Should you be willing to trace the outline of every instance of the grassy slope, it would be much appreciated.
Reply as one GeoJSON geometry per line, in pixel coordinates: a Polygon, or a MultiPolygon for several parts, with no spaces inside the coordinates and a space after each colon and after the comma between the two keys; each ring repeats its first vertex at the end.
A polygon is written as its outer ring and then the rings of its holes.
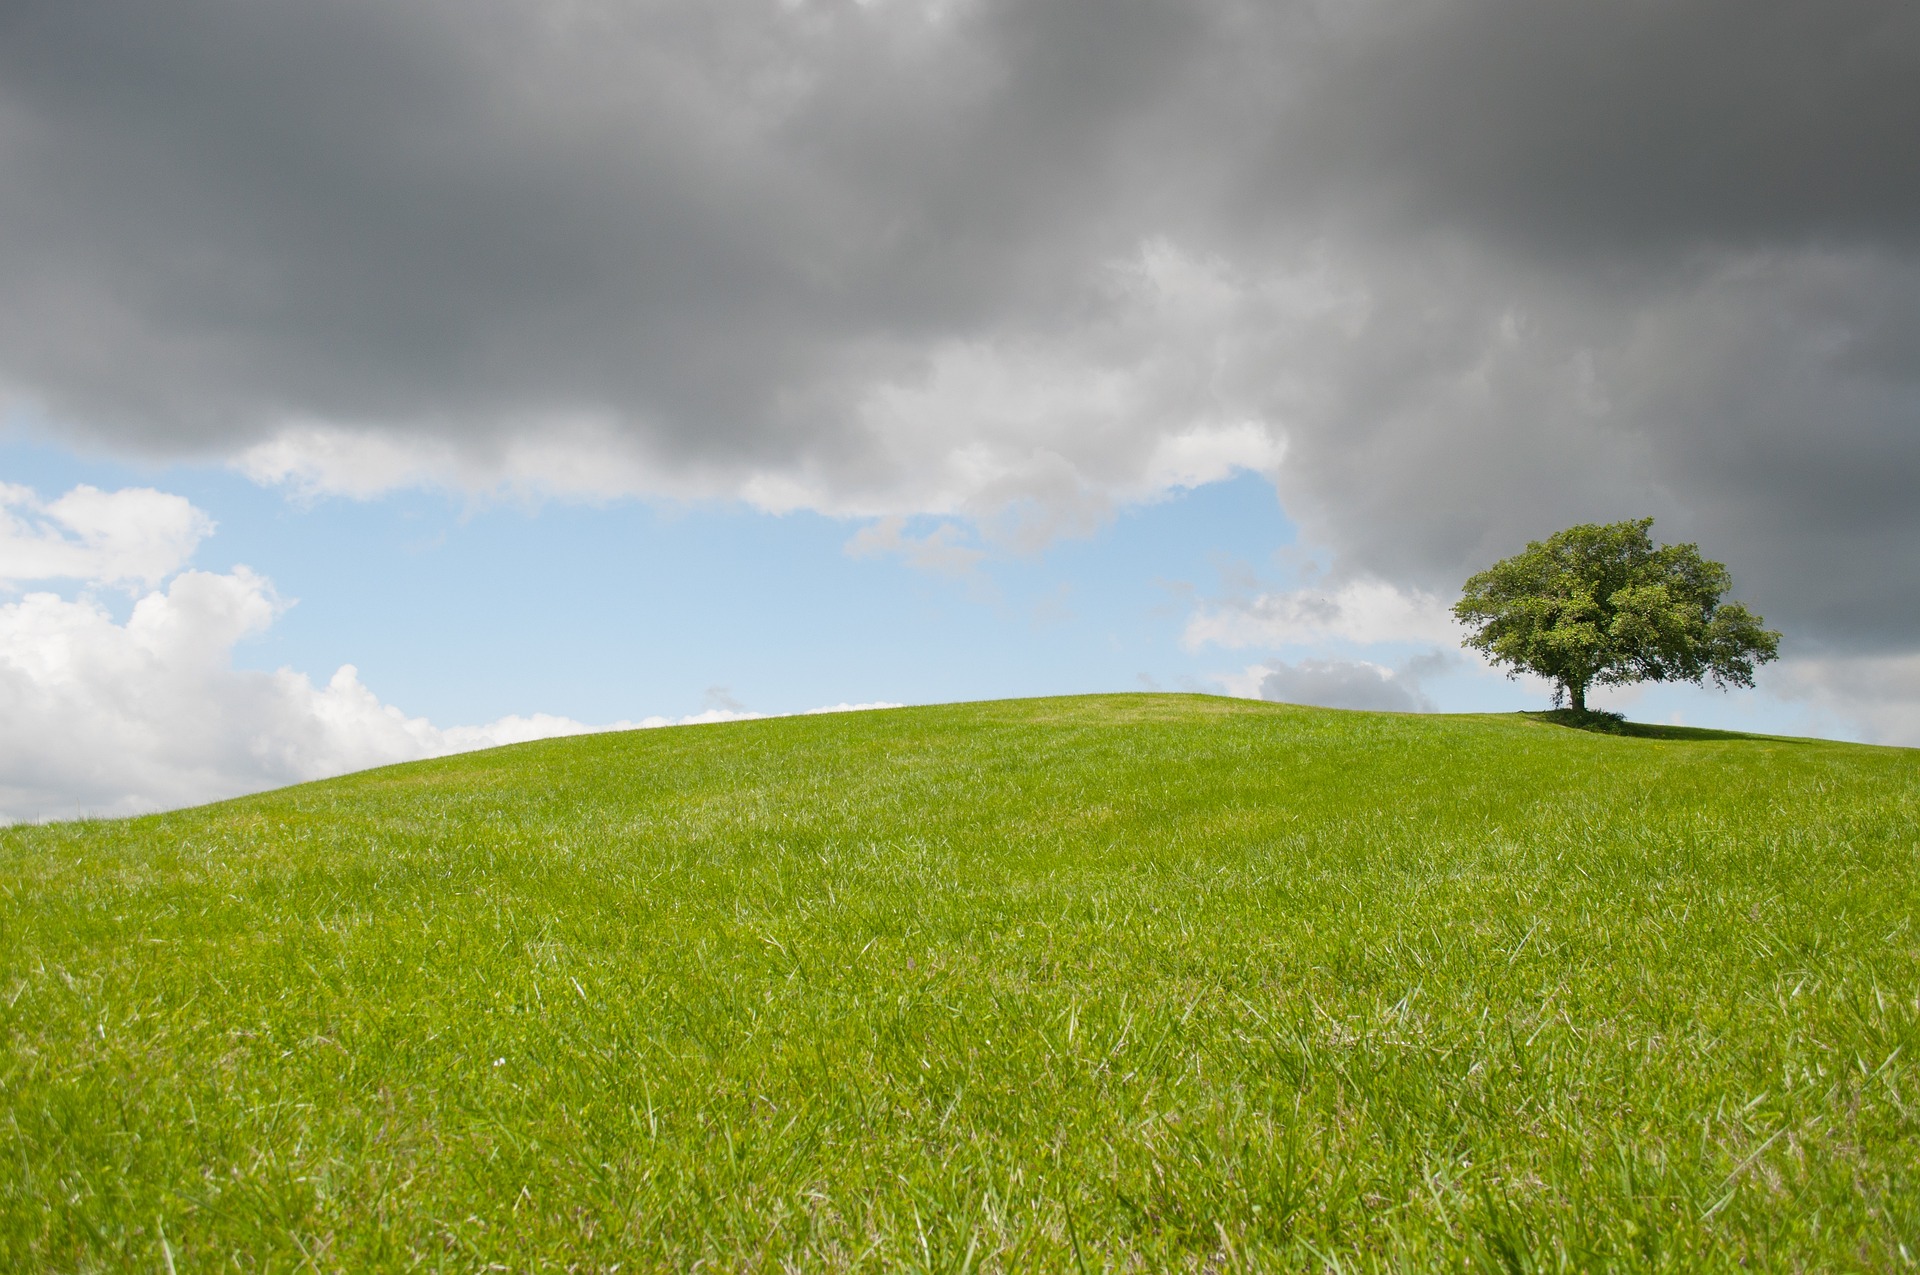
{"type": "Polygon", "coordinates": [[[1920,752],[1765,739],[1606,738],[1514,717],[1396,717],[1187,697],[1111,696],[779,720],[553,741],[379,771],[167,816],[0,831],[0,1267],[563,1267],[904,1267],[1012,1269],[1308,1264],[1888,1268],[1920,1255],[1920,752]]]}

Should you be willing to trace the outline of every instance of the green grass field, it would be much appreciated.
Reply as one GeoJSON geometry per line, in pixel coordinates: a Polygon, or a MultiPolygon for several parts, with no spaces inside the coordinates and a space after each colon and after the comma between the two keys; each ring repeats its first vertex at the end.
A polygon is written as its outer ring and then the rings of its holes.
{"type": "Polygon", "coordinates": [[[0,1265],[12,1270],[569,1270],[1906,1269],[1920,1254],[1920,752],[1683,731],[1609,737],[1516,716],[1403,717],[1179,696],[1106,696],[795,718],[548,741],[358,775],[165,816],[0,830],[0,1265]]]}

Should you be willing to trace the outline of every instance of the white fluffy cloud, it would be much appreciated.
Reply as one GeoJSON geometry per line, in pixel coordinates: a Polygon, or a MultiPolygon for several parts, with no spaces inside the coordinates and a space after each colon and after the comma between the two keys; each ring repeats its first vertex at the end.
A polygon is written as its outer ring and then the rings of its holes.
{"type": "MultiPolygon", "coordinates": [[[[207,801],[381,765],[536,739],[596,731],[738,720],[760,715],[725,706],[680,719],[656,717],[597,726],[554,715],[508,716],[484,725],[440,727],[384,702],[345,664],[322,686],[290,668],[267,673],[233,667],[235,644],[268,628],[287,606],[267,579],[241,565],[223,573],[180,569],[213,523],[185,499],[142,488],[108,493],[83,486],[44,504],[25,488],[0,488],[9,520],[0,526],[0,583],[63,578],[96,584],[149,583],[122,621],[96,596],[33,591],[0,603],[0,821],[134,813],[207,801]]],[[[846,711],[892,705],[843,704],[816,711],[846,711]]]]}
{"type": "Polygon", "coordinates": [[[205,801],[367,767],[589,729],[585,724],[553,716],[509,717],[485,726],[441,728],[382,702],[347,664],[321,687],[289,668],[269,673],[233,667],[234,644],[269,627],[284,606],[266,579],[240,566],[227,573],[187,571],[138,599],[122,623],[97,599],[35,592],[0,606],[0,802],[0,818],[33,819],[86,814],[124,814],[205,801]]]}
{"type": "Polygon", "coordinates": [[[213,521],[182,497],[142,487],[107,493],[83,484],[56,499],[44,503],[27,487],[0,483],[0,587],[33,580],[70,579],[112,584],[129,583],[153,584],[180,569],[214,528],[213,521]]]}
{"type": "Polygon", "coordinates": [[[1309,645],[1334,640],[1363,644],[1411,642],[1453,647],[1459,642],[1459,630],[1445,602],[1434,595],[1373,579],[1360,579],[1334,587],[1246,593],[1205,604],[1190,617],[1181,639],[1189,651],[1211,646],[1235,648],[1309,645]]]}

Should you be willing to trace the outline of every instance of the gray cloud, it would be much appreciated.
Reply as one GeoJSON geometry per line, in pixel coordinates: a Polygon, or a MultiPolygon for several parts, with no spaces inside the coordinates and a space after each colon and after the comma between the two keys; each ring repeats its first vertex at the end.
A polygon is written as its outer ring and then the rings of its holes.
{"type": "Polygon", "coordinates": [[[1785,699],[1805,702],[1812,708],[1814,728],[1826,732],[1849,729],[1868,742],[1920,748],[1920,651],[1893,656],[1821,658],[1784,662],[1776,675],[1768,680],[1771,691],[1785,699]]]}
{"type": "Polygon", "coordinates": [[[1096,520],[1114,503],[1247,466],[1273,472],[1289,510],[1346,572],[1444,592],[1471,568],[1572,520],[1648,514],[1731,564],[1744,595],[1805,650],[1871,654],[1912,648],[1920,604],[1920,148],[1920,10],[1902,1],[1540,5],[1514,0],[1312,3],[685,3],[347,2],[275,7],[227,0],[76,4],[19,0],[0,11],[0,380],[46,405],[64,431],[122,450],[248,458],[253,472],[352,490],[421,479],[712,494],[862,513],[958,512],[1039,535],[1096,520]]]}
{"type": "Polygon", "coordinates": [[[1309,659],[1295,663],[1277,662],[1267,665],[1258,687],[1259,698],[1271,701],[1340,708],[1398,712],[1433,712],[1433,705],[1421,692],[1416,678],[1403,670],[1397,671],[1367,662],[1309,659]]]}
{"type": "Polygon", "coordinates": [[[1842,0],[1816,5],[1709,0],[1669,3],[1528,4],[1520,0],[1444,0],[1416,7],[1371,3],[1329,6],[1324,49],[1296,109],[1279,116],[1265,187],[1275,191],[1308,177],[1317,189],[1339,191],[1341,213],[1363,205],[1373,217],[1422,233],[1440,225],[1560,262],[1571,258],[1604,261],[1608,268],[1659,265],[1697,247],[1749,247],[1807,240],[1914,244],[1920,171],[1903,140],[1920,131],[1920,11],[1897,0],[1842,0]]]}
{"type": "Polygon", "coordinates": [[[230,446],[286,415],[413,425],[462,435],[546,413],[606,412],[670,459],[735,460],[744,447],[777,463],[824,445],[850,386],[910,364],[926,340],[1000,331],[1081,287],[1087,261],[1134,245],[1133,201],[1118,195],[1130,121],[1152,111],[1158,81],[1179,77],[1187,23],[1156,7],[1068,7],[1021,26],[990,13],[946,23],[908,6],[709,4],[336,3],[269,9],[233,0],[179,0],[162,6],[13,4],[0,19],[0,125],[4,133],[8,371],[83,423],[153,446],[230,446]],[[1107,207],[1127,210],[1099,244],[1107,207]]]}

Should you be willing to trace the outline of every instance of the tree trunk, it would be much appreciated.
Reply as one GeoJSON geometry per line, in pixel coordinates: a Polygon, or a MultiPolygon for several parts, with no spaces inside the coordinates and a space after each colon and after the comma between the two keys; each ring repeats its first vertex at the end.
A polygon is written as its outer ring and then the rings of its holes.
{"type": "Polygon", "coordinates": [[[1584,683],[1574,682],[1568,684],[1568,690],[1573,711],[1577,713],[1583,713],[1587,712],[1585,697],[1586,687],[1584,683]]]}

